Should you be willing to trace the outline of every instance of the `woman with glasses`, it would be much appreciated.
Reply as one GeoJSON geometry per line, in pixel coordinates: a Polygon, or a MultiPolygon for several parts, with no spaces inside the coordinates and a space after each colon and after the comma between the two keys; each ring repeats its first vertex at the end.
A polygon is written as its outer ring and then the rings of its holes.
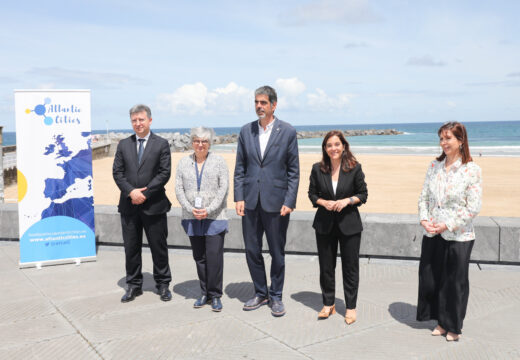
{"type": "Polygon", "coordinates": [[[466,311],[469,293],[469,281],[468,277],[469,261],[475,238],[473,220],[479,212],[481,207],[482,187],[481,168],[472,161],[469,149],[467,133],[463,124],[456,122],[449,122],[440,127],[438,134],[442,153],[429,165],[421,194],[418,202],[420,223],[424,229],[419,270],[419,288],[417,314],[417,321],[437,320],[438,324],[431,334],[435,336],[445,335],[447,341],[459,341],[466,311]]]}
{"type": "Polygon", "coordinates": [[[175,188],[176,196],[182,208],[182,225],[190,240],[201,288],[201,296],[194,302],[194,308],[200,308],[210,303],[212,311],[219,312],[223,309],[221,301],[223,282],[223,247],[225,234],[228,230],[228,222],[225,215],[225,210],[227,203],[229,169],[221,156],[214,154],[209,151],[214,135],[213,129],[204,127],[191,128],[191,139],[194,152],[180,160],[177,167],[175,188]]]}

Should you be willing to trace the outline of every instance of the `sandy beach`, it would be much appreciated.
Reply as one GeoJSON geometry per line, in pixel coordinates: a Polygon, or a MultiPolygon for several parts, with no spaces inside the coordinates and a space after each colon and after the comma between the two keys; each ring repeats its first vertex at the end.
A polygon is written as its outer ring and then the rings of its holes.
{"type": "MultiPolygon", "coordinates": [[[[368,202],[360,208],[360,212],[373,213],[398,213],[417,214],[417,199],[422,187],[427,166],[433,157],[420,156],[376,155],[358,154],[357,158],[363,167],[368,187],[368,202]]],[[[483,205],[480,215],[487,216],[502,216],[515,217],[520,216],[520,158],[514,157],[476,157],[475,161],[483,170],[483,205]]],[[[93,162],[95,204],[112,205],[118,204],[119,192],[112,178],[112,168],[113,158],[103,158],[93,162]]],[[[313,211],[312,206],[307,196],[307,192],[312,164],[320,160],[321,154],[302,153],[300,157],[301,174],[297,205],[297,211],[313,211]]],[[[172,153],[172,177],[166,186],[168,196],[175,207],[179,206],[174,193],[174,185],[175,169],[179,159],[190,153],[172,153]]],[[[235,153],[220,153],[225,159],[230,170],[230,190],[228,198],[228,208],[234,208],[233,196],[232,192],[233,186],[232,178],[235,160],[235,153]]],[[[15,185],[5,188],[5,198],[10,202],[17,198],[17,189],[15,185]]]]}

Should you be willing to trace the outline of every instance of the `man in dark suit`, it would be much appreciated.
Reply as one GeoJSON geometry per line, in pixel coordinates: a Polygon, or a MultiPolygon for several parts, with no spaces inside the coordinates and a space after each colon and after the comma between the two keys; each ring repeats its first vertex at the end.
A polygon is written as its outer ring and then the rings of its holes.
{"type": "Polygon", "coordinates": [[[171,301],[171,293],[169,289],[171,274],[168,261],[167,236],[168,232],[166,214],[171,209],[171,204],[166,195],[164,186],[170,178],[171,168],[171,155],[168,141],[149,131],[152,120],[150,107],[144,105],[136,105],[130,109],[130,119],[135,134],[119,142],[113,165],[113,178],[121,191],[118,209],[121,215],[122,231],[125,251],[127,291],[120,301],[127,302],[142,294],[142,285],[143,281],[141,252],[142,246],[143,228],[151,250],[153,262],[153,273],[160,299],[164,301],[171,301]]]}
{"type": "Polygon", "coordinates": [[[283,316],[285,312],[282,296],[285,268],[285,243],[290,214],[295,207],[299,182],[299,162],[296,131],[291,125],[278,119],[274,115],[277,103],[277,96],[275,90],[267,85],[255,90],[255,109],[259,119],[243,126],[239,134],[234,178],[234,197],[237,215],[242,216],[242,226],[248,267],[254,284],[255,296],[244,304],[244,311],[255,310],[269,302],[273,316],[283,316]],[[262,239],[265,232],[272,260],[271,267],[271,284],[268,290],[262,248],[262,239]]]}

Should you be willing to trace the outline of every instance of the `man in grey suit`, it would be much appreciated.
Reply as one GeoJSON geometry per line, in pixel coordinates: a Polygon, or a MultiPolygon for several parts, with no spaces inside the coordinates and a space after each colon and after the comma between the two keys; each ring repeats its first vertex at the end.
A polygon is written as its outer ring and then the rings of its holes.
{"type": "Polygon", "coordinates": [[[171,209],[171,204],[166,195],[164,186],[170,178],[171,170],[171,155],[168,142],[150,131],[152,120],[150,107],[143,105],[136,105],[130,109],[130,119],[135,134],[119,142],[113,164],[113,177],[121,192],[118,210],[121,215],[122,232],[125,252],[125,259],[127,291],[120,301],[127,302],[142,294],[143,277],[141,272],[142,266],[141,254],[143,233],[144,228],[152,256],[153,262],[153,275],[161,301],[171,301],[171,293],[168,288],[171,280],[171,275],[168,259],[168,252],[166,239],[168,234],[166,214],[171,209]]]}
{"type": "Polygon", "coordinates": [[[285,268],[285,250],[286,236],[290,215],[295,207],[299,182],[299,162],[296,132],[291,125],[278,119],[274,115],[277,103],[277,95],[275,90],[267,85],[255,90],[255,109],[259,119],[243,126],[239,134],[234,178],[234,197],[237,215],[242,216],[242,228],[246,251],[246,258],[255,289],[255,296],[244,304],[243,311],[254,310],[269,303],[273,316],[283,316],[285,312],[282,296],[285,268]],[[272,261],[270,274],[271,284],[268,289],[262,249],[262,239],[265,232],[272,261]]]}

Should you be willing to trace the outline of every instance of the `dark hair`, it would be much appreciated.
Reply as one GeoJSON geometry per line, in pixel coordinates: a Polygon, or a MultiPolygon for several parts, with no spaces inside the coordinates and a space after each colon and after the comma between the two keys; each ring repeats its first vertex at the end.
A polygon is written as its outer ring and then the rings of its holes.
{"type": "MultiPolygon", "coordinates": [[[[454,136],[462,143],[459,149],[462,159],[463,164],[473,161],[472,156],[471,158],[469,147],[467,133],[465,126],[461,123],[457,122],[447,122],[440,127],[438,131],[439,138],[443,132],[447,131],[451,131],[454,136]]],[[[442,150],[442,154],[436,158],[439,162],[446,158],[446,154],[442,150]]]]}
{"type": "Polygon", "coordinates": [[[269,86],[263,86],[255,90],[255,97],[258,95],[267,95],[270,103],[273,105],[277,102],[277,94],[275,90],[275,89],[269,86]]]}
{"type": "Polygon", "coordinates": [[[324,173],[331,173],[331,161],[329,156],[326,151],[326,146],[327,142],[331,137],[336,136],[338,137],[344,146],[344,149],[341,160],[341,167],[343,171],[348,172],[354,168],[358,163],[356,159],[350,150],[349,145],[342,132],[338,130],[331,130],[326,134],[322,143],[322,150],[323,156],[320,165],[320,170],[324,173]]]}

